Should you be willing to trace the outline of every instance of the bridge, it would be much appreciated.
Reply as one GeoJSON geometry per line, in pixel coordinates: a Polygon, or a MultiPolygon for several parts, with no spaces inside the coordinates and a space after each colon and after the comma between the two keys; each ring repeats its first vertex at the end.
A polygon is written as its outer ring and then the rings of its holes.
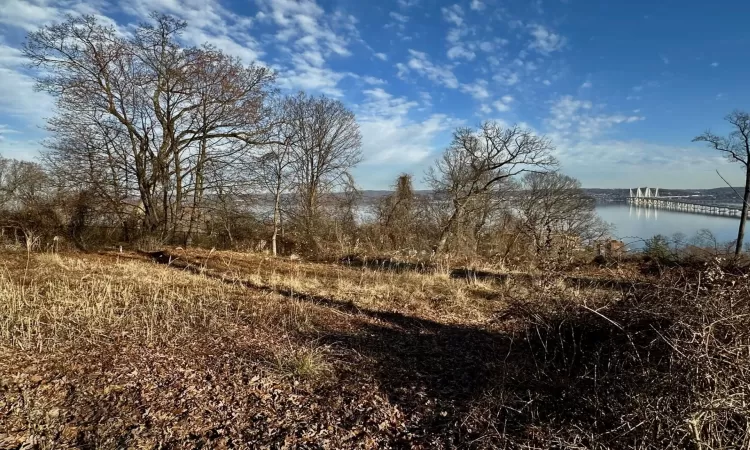
{"type": "Polygon", "coordinates": [[[682,197],[659,197],[659,188],[640,188],[630,189],[627,202],[632,205],[642,207],[677,211],[701,214],[737,217],[741,217],[742,211],[740,207],[721,205],[713,205],[691,202],[681,201],[682,197]]]}

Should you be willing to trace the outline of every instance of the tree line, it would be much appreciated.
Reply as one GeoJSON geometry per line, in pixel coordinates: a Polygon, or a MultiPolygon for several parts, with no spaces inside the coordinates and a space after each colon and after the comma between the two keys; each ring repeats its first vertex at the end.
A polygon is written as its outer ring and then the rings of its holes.
{"type": "Polygon", "coordinates": [[[127,36],[89,16],[73,17],[29,33],[23,51],[30,64],[39,70],[38,87],[56,98],[56,108],[48,123],[49,134],[39,164],[0,158],[0,207],[4,212],[3,229],[21,230],[26,240],[46,234],[62,235],[82,249],[105,241],[138,243],[144,240],[187,246],[210,240],[210,245],[238,246],[246,242],[267,243],[270,251],[340,252],[360,249],[459,252],[508,257],[515,253],[538,253],[602,235],[607,229],[595,216],[593,200],[584,194],[578,181],[559,173],[551,141],[529,130],[488,121],[475,128],[457,128],[450,144],[424,177],[430,193],[414,192],[411,175],[403,174],[394,182],[394,192],[367,206],[350,172],[361,160],[362,136],[354,113],[337,99],[306,94],[282,95],[275,83],[275,74],[265,67],[246,63],[211,46],[185,47],[179,37],[188,24],[171,16],[155,14],[127,36]]]}

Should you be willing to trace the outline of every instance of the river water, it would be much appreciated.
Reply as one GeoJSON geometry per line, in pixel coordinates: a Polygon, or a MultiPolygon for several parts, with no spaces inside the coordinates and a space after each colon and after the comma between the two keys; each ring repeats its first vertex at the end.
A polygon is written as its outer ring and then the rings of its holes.
{"type": "MultiPolygon", "coordinates": [[[[612,236],[627,243],[629,248],[642,248],[644,240],[660,234],[669,238],[678,233],[689,243],[702,235],[704,239],[706,235],[702,230],[709,230],[719,243],[727,243],[736,239],[737,231],[739,224],[739,218],[735,217],[715,216],[638,207],[625,204],[606,204],[597,206],[596,211],[603,220],[613,225],[612,236]]],[[[749,242],[747,236],[744,242],[749,242]]]]}

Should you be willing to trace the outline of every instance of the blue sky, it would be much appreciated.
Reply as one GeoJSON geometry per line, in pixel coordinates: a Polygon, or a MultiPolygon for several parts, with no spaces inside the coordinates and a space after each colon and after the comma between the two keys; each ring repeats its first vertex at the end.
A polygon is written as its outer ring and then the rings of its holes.
{"type": "Polygon", "coordinates": [[[33,91],[33,75],[24,65],[19,49],[27,32],[59,19],[67,12],[94,14],[125,32],[155,10],[186,19],[190,25],[183,38],[188,46],[210,43],[247,61],[266,65],[277,70],[280,87],[287,91],[303,90],[338,97],[356,113],[362,129],[364,161],[354,172],[363,189],[386,189],[400,172],[412,172],[417,181],[446,145],[455,126],[473,126],[486,119],[521,124],[553,139],[564,172],[580,179],[585,187],[629,187],[643,184],[664,187],[716,187],[724,185],[715,170],[735,184],[742,184],[742,171],[690,139],[707,129],[726,132],[722,118],[734,108],[750,108],[750,93],[747,89],[750,1],[650,0],[613,1],[591,0],[241,0],[125,0],[121,1],[37,0],[0,0],[0,155],[28,159],[38,156],[45,118],[53,112],[55,102],[45,94],[33,91]]]}

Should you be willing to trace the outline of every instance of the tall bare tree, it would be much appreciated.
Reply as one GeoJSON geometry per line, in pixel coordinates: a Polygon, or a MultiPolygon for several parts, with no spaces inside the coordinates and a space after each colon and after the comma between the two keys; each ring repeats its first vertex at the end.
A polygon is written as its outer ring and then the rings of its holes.
{"type": "Polygon", "coordinates": [[[298,216],[308,243],[319,251],[319,243],[316,235],[319,226],[320,216],[321,196],[337,188],[345,185],[349,180],[348,171],[361,160],[361,134],[353,112],[348,109],[342,102],[322,96],[314,97],[301,93],[289,100],[286,110],[286,119],[294,131],[294,143],[292,147],[292,156],[296,187],[299,200],[298,216]]]}
{"type": "Polygon", "coordinates": [[[713,148],[726,156],[730,162],[735,162],[739,163],[744,167],[745,175],[745,180],[742,211],[738,231],[738,235],[735,250],[735,255],[739,255],[742,249],[743,244],[749,203],[750,201],[750,114],[743,111],[735,110],[724,118],[732,126],[733,130],[726,136],[719,136],[709,131],[693,139],[693,141],[706,142],[713,148]]]}
{"type": "Polygon", "coordinates": [[[556,172],[528,173],[523,177],[521,190],[518,196],[516,210],[521,219],[525,233],[531,240],[537,253],[554,245],[557,238],[557,244],[565,244],[569,238],[579,238],[590,241],[601,237],[606,231],[606,226],[595,213],[595,200],[583,191],[577,179],[556,172]]]}
{"type": "Polygon", "coordinates": [[[427,181],[436,193],[451,204],[451,213],[444,222],[436,248],[436,252],[443,252],[449,239],[471,205],[481,196],[490,194],[505,182],[520,174],[527,172],[546,172],[558,164],[552,154],[554,148],[548,139],[516,126],[506,128],[496,122],[489,121],[484,123],[476,130],[469,128],[459,128],[454,133],[452,141],[440,160],[427,172],[427,181]]]}
{"type": "Polygon", "coordinates": [[[229,163],[241,152],[268,141],[269,115],[265,113],[266,100],[272,92],[273,74],[265,68],[243,63],[211,47],[185,48],[179,44],[179,36],[187,24],[170,16],[154,14],[151,23],[139,26],[131,36],[123,37],[112,28],[101,25],[93,16],[69,17],[62,23],[49,25],[29,34],[24,49],[25,56],[46,75],[38,78],[38,87],[56,96],[60,114],[50,122],[53,138],[51,159],[82,181],[110,182],[119,186],[112,189],[96,189],[91,192],[107,193],[117,203],[134,191],[138,194],[145,229],[171,236],[188,213],[192,222],[204,188],[204,169],[209,161],[219,166],[229,163]]]}

